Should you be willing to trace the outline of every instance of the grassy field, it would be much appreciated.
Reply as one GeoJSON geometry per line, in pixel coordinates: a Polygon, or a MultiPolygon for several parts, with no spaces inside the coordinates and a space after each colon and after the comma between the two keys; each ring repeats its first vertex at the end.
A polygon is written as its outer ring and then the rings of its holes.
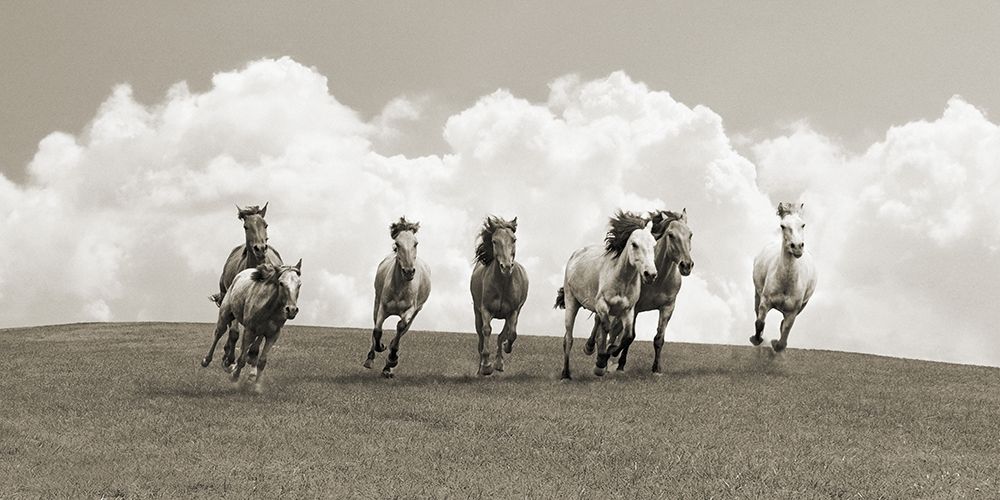
{"type": "Polygon", "coordinates": [[[271,356],[261,395],[230,383],[217,362],[205,370],[198,365],[210,341],[209,324],[91,324],[0,330],[0,497],[334,497],[438,497],[881,498],[1000,497],[1000,369],[900,360],[864,355],[791,349],[776,358],[757,348],[667,343],[663,376],[648,374],[652,348],[646,341],[633,345],[629,371],[602,379],[592,376],[593,358],[583,357],[579,340],[573,357],[576,380],[560,383],[561,338],[520,337],[505,372],[484,379],[475,375],[477,360],[474,335],[411,332],[404,341],[394,380],[360,367],[368,347],[369,331],[289,326],[271,356]]]}

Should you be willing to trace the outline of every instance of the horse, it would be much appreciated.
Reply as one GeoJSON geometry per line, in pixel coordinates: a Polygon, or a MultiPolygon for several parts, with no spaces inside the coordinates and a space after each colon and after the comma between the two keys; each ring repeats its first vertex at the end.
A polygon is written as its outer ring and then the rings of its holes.
{"type": "MultiPolygon", "coordinates": [[[[656,279],[641,286],[641,291],[634,310],[635,317],[642,312],[657,310],[659,314],[656,333],[653,341],[654,357],[652,368],[653,373],[661,373],[661,355],[665,330],[674,310],[676,298],[682,285],[682,277],[690,275],[694,264],[690,254],[691,248],[692,232],[688,226],[686,208],[680,212],[662,211],[650,212],[648,216],[652,223],[652,233],[656,241],[654,256],[656,267],[658,271],[656,279]]],[[[623,371],[627,362],[629,348],[635,338],[633,319],[633,331],[626,333],[618,359],[617,370],[623,371]]],[[[593,355],[599,324],[595,321],[594,327],[584,349],[585,354],[593,355]]]]}
{"type": "Polygon", "coordinates": [[[797,207],[790,203],[784,202],[778,204],[777,211],[780,221],[782,240],[780,244],[776,242],[765,247],[755,259],[753,270],[753,279],[755,290],[756,334],[750,337],[751,345],[758,346],[763,340],[762,335],[765,325],[765,317],[772,308],[784,314],[780,327],[780,339],[773,339],[771,345],[774,352],[782,352],[787,346],[788,336],[796,318],[806,306],[814,292],[817,281],[817,274],[811,254],[804,249],[804,234],[805,224],[802,217],[804,205],[800,203],[797,207]]]}
{"type": "Polygon", "coordinates": [[[604,246],[591,245],[575,251],[567,262],[563,287],[558,290],[555,307],[565,309],[564,365],[562,379],[570,379],[570,353],[573,341],[573,329],[577,313],[581,307],[594,312],[602,330],[597,341],[598,354],[594,374],[603,377],[609,357],[619,355],[621,347],[616,344],[617,339],[612,329],[618,321],[622,324],[621,332],[631,332],[635,305],[639,297],[642,282],[652,282],[657,277],[657,269],[653,259],[655,240],[651,232],[652,222],[636,214],[619,210],[610,220],[610,228],[606,236],[604,246]],[[611,345],[607,345],[609,333],[612,334],[611,345]]]}
{"type": "MultiPolygon", "coordinates": [[[[220,292],[210,296],[210,300],[221,306],[223,300],[237,273],[246,269],[255,268],[264,262],[278,267],[283,264],[280,254],[268,244],[267,224],[264,218],[267,208],[268,202],[262,207],[254,205],[243,208],[236,206],[238,219],[243,221],[245,236],[245,243],[234,248],[227,259],[220,277],[219,284],[220,292]]],[[[235,346],[239,336],[238,324],[234,321],[229,330],[229,336],[225,345],[222,362],[224,367],[231,367],[235,361],[235,346]]],[[[251,347],[251,360],[256,359],[258,348],[256,344],[251,347]]]]}
{"type": "Polygon", "coordinates": [[[248,360],[251,345],[263,345],[249,376],[250,381],[255,381],[255,389],[259,391],[261,375],[266,367],[270,350],[279,339],[281,330],[286,321],[294,319],[298,313],[297,301],[301,284],[301,258],[295,266],[277,266],[267,263],[262,263],[252,269],[246,269],[237,274],[228,293],[221,302],[213,341],[207,354],[202,361],[202,366],[207,367],[212,360],[217,343],[231,323],[235,321],[242,325],[245,331],[242,342],[241,352],[231,376],[233,381],[238,381],[242,370],[248,360]]]}
{"type": "Polygon", "coordinates": [[[416,256],[418,243],[415,235],[419,229],[419,222],[411,222],[402,217],[390,225],[390,236],[394,242],[392,247],[393,253],[389,255],[379,264],[375,278],[374,324],[371,347],[363,366],[370,369],[374,360],[376,352],[382,352],[387,348],[381,343],[382,325],[388,316],[397,315],[400,319],[396,326],[396,334],[390,344],[386,363],[382,371],[383,376],[387,378],[393,377],[392,369],[398,365],[398,352],[400,340],[409,329],[414,319],[426,302],[431,289],[430,270],[426,263],[416,256]]]}
{"type": "Polygon", "coordinates": [[[495,369],[501,373],[504,369],[503,353],[511,354],[513,344],[517,337],[517,323],[520,311],[527,298],[528,284],[527,274],[523,266],[515,261],[517,218],[509,221],[490,215],[483,223],[475,253],[476,262],[470,281],[470,290],[472,295],[476,329],[479,339],[478,348],[480,356],[479,375],[491,375],[495,367],[491,363],[488,343],[492,330],[491,321],[496,318],[505,320],[504,327],[498,336],[495,369]]]}

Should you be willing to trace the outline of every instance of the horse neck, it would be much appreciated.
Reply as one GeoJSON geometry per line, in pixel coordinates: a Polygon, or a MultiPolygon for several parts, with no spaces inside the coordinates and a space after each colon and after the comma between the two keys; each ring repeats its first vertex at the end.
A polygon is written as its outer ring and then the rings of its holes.
{"type": "MultiPolygon", "coordinates": [[[[391,288],[396,289],[405,287],[408,282],[404,279],[402,271],[402,267],[399,262],[398,258],[394,258],[392,267],[389,274],[389,284],[391,288]]],[[[417,279],[415,275],[414,280],[417,279]]],[[[416,261],[415,266],[416,268],[416,261]]]]}
{"type": "MultiPolygon", "coordinates": [[[[279,300],[280,294],[280,289],[276,282],[268,281],[261,283],[262,289],[267,295],[267,299],[265,301],[257,311],[252,320],[256,323],[262,321],[270,320],[275,317],[277,313],[281,313],[281,305],[279,300]]],[[[283,323],[283,318],[279,317],[276,322],[283,323]]]]}
{"type": "Polygon", "coordinates": [[[245,260],[245,264],[244,269],[248,268],[255,267],[266,262],[267,258],[266,250],[263,258],[258,259],[254,253],[250,248],[250,245],[244,243],[243,255],[245,260]]]}
{"type": "Polygon", "coordinates": [[[792,277],[798,275],[798,260],[787,250],[786,245],[782,244],[779,258],[777,262],[776,270],[779,276],[785,276],[792,277]]]}
{"type": "Polygon", "coordinates": [[[657,241],[655,249],[655,259],[658,272],[656,281],[662,281],[677,271],[677,267],[678,259],[669,252],[669,246],[666,234],[657,241]]]}
{"type": "Polygon", "coordinates": [[[639,277],[639,271],[638,267],[632,264],[627,257],[624,252],[614,259],[613,267],[615,275],[619,277],[624,281],[634,280],[638,281],[639,277]]]}
{"type": "Polygon", "coordinates": [[[513,270],[510,275],[505,275],[501,270],[498,260],[495,257],[488,266],[487,264],[486,273],[490,280],[499,285],[500,290],[505,293],[509,292],[513,278],[513,270]]]}

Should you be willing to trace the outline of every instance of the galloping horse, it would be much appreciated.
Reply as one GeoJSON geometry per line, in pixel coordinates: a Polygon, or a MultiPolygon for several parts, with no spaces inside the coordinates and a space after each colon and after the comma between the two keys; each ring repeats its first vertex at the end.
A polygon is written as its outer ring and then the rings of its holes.
{"type": "MultiPolygon", "coordinates": [[[[264,219],[268,203],[261,207],[255,205],[242,208],[237,205],[238,219],[242,220],[245,232],[245,243],[234,248],[226,261],[219,283],[220,293],[211,295],[210,298],[220,307],[227,292],[238,273],[246,269],[255,268],[264,262],[276,266],[282,265],[282,259],[276,250],[268,244],[267,229],[267,224],[264,219]]],[[[230,327],[222,361],[224,367],[231,367],[235,360],[235,345],[239,337],[238,324],[234,321],[230,327]]],[[[251,360],[256,359],[258,347],[255,343],[250,354],[251,360]]]]}
{"type": "Polygon", "coordinates": [[[556,307],[565,308],[564,365],[562,379],[570,379],[570,353],[573,341],[573,328],[578,310],[582,307],[595,312],[602,331],[597,339],[598,354],[594,371],[596,376],[603,376],[609,357],[620,353],[621,346],[616,344],[617,339],[613,332],[617,321],[621,323],[621,332],[631,332],[635,305],[639,297],[642,282],[651,282],[656,278],[657,270],[653,259],[655,240],[651,232],[652,223],[640,216],[620,211],[610,221],[610,229],[607,234],[604,247],[593,245],[582,248],[572,254],[566,266],[564,285],[557,293],[556,307]],[[608,334],[612,334],[611,345],[607,346],[608,334]]]}
{"type": "Polygon", "coordinates": [[[400,319],[396,326],[396,334],[390,344],[388,357],[382,372],[383,376],[389,378],[393,376],[392,370],[398,363],[398,351],[401,338],[409,329],[416,315],[421,310],[429,295],[431,287],[429,267],[416,256],[418,242],[415,235],[419,228],[419,223],[412,223],[401,217],[398,221],[390,225],[390,235],[393,240],[393,253],[385,258],[378,267],[375,280],[374,327],[372,337],[372,346],[364,363],[365,368],[371,368],[376,352],[383,352],[385,348],[381,341],[382,333],[382,325],[388,316],[397,315],[400,319]]]}
{"type": "Polygon", "coordinates": [[[526,300],[528,288],[528,280],[526,272],[522,265],[514,261],[515,253],[517,218],[509,221],[490,215],[484,222],[476,252],[476,263],[472,274],[470,286],[473,302],[476,329],[479,337],[480,375],[490,375],[494,368],[490,361],[488,341],[492,331],[491,322],[494,318],[505,319],[504,327],[498,337],[495,369],[502,372],[504,368],[503,353],[511,353],[513,344],[517,337],[517,322],[520,311],[526,300]]]}
{"type": "Polygon", "coordinates": [[[249,376],[256,384],[255,389],[260,390],[260,377],[267,364],[269,351],[277,341],[284,323],[295,318],[298,312],[297,301],[301,284],[301,258],[295,266],[279,266],[263,263],[254,268],[241,271],[235,278],[228,294],[222,299],[213,341],[207,354],[202,361],[202,366],[207,367],[212,360],[217,343],[232,321],[240,322],[244,330],[241,352],[231,379],[237,382],[243,367],[247,363],[251,344],[264,343],[249,376]]]}
{"type": "MultiPolygon", "coordinates": [[[[658,211],[648,214],[652,224],[652,233],[656,239],[654,255],[656,267],[658,271],[656,279],[641,286],[641,291],[634,310],[635,317],[642,312],[657,310],[659,314],[657,328],[653,343],[654,348],[653,373],[661,373],[660,362],[665,330],[674,310],[676,297],[682,284],[682,276],[689,276],[694,265],[690,255],[692,234],[688,226],[686,208],[679,213],[668,211],[658,211]]],[[[617,370],[622,372],[626,365],[629,348],[635,337],[633,320],[633,331],[626,333],[619,356],[617,370]]],[[[594,329],[585,346],[584,352],[588,355],[593,353],[599,323],[595,321],[594,329]]]]}
{"type": "Polygon", "coordinates": [[[755,290],[756,334],[750,337],[750,342],[756,346],[761,344],[766,315],[772,308],[780,311],[784,316],[780,326],[780,339],[774,339],[771,343],[774,352],[782,352],[787,346],[788,336],[797,316],[805,307],[813,294],[817,280],[815,266],[811,256],[804,248],[804,223],[802,217],[803,203],[795,207],[791,203],[781,202],[777,208],[782,234],[782,244],[774,243],[764,248],[754,261],[753,276],[755,290]]]}

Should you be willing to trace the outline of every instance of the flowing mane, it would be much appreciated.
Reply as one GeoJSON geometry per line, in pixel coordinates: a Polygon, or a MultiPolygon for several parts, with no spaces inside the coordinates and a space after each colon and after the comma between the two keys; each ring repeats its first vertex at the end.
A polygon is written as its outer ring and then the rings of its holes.
{"type": "Polygon", "coordinates": [[[242,219],[248,216],[255,215],[259,215],[263,217],[266,211],[267,205],[266,203],[263,207],[256,205],[252,205],[241,208],[237,206],[238,210],[238,218],[242,219]]]}
{"type": "Polygon", "coordinates": [[[685,216],[683,213],[674,212],[666,210],[659,210],[654,212],[650,212],[648,216],[653,225],[652,231],[654,235],[658,234],[662,236],[671,222],[678,220],[683,220],[685,216]]]}
{"type": "Polygon", "coordinates": [[[390,225],[390,237],[394,240],[400,232],[409,231],[415,233],[419,230],[420,224],[419,222],[411,222],[406,220],[405,217],[400,217],[399,221],[395,222],[390,225]]]}
{"type": "Polygon", "coordinates": [[[625,212],[619,209],[614,216],[609,220],[610,228],[605,239],[605,248],[607,254],[613,254],[614,258],[619,257],[624,250],[633,231],[644,229],[648,221],[643,217],[631,212],[625,212]]]}
{"type": "Polygon", "coordinates": [[[475,251],[475,259],[484,265],[488,265],[494,260],[494,254],[492,240],[492,236],[497,230],[506,228],[515,233],[517,227],[516,218],[511,222],[495,216],[488,216],[485,220],[479,236],[479,242],[475,251]]]}
{"type": "Polygon", "coordinates": [[[779,202],[777,209],[777,215],[781,218],[794,213],[801,213],[802,206],[801,204],[797,205],[787,202],[779,202]]]}

